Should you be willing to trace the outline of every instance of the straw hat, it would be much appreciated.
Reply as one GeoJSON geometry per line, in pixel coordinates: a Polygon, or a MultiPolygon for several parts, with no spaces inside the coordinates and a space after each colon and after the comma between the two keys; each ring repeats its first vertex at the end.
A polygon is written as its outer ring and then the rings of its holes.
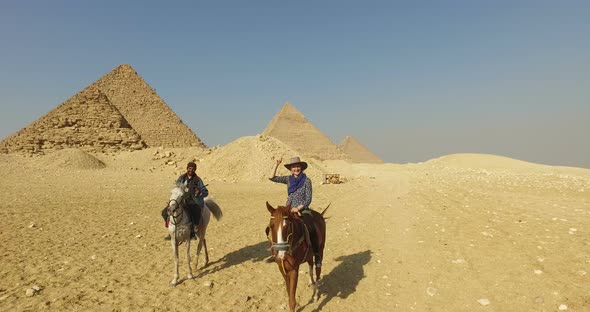
{"type": "Polygon", "coordinates": [[[290,170],[290,168],[292,165],[299,164],[301,165],[301,169],[302,171],[306,169],[308,166],[307,162],[301,161],[299,157],[293,157],[284,165],[286,168],[290,170]]]}

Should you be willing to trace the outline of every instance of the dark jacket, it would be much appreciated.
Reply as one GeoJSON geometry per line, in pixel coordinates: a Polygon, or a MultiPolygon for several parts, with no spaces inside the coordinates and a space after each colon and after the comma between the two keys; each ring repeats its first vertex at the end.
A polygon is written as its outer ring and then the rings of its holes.
{"type": "Polygon", "coordinates": [[[188,177],[186,173],[178,178],[176,182],[184,185],[188,188],[192,198],[197,204],[200,208],[204,208],[204,198],[208,196],[208,190],[204,184],[201,178],[195,174],[192,178],[187,180],[188,177]],[[201,192],[197,195],[195,195],[195,191],[198,189],[201,192]]]}

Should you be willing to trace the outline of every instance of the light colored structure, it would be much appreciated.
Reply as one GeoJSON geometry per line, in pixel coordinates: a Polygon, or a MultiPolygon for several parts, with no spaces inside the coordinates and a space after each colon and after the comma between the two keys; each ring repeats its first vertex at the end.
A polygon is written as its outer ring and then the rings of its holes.
{"type": "Polygon", "coordinates": [[[379,164],[385,162],[372,152],[352,136],[347,136],[339,146],[340,150],[347,154],[352,158],[352,162],[357,163],[374,163],[379,164]]]}
{"type": "Polygon", "coordinates": [[[89,151],[109,151],[141,149],[147,147],[175,147],[204,146],[200,139],[192,132],[155,92],[133,69],[130,65],[121,65],[110,72],[17,133],[0,142],[0,152],[16,152],[39,153],[49,150],[68,148],[77,148],[89,151]]]}
{"type": "Polygon", "coordinates": [[[294,107],[290,103],[286,103],[274,117],[262,134],[276,138],[300,152],[303,157],[310,157],[322,160],[337,159],[350,160],[350,157],[338,149],[336,145],[324,134],[310,122],[294,107]]]}

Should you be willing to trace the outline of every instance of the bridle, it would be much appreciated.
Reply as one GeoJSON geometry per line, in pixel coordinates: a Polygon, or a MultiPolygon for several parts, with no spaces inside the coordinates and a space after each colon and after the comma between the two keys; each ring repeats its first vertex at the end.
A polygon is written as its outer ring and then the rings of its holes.
{"type": "MultiPolygon", "coordinates": [[[[282,219],[285,220],[289,220],[287,235],[286,241],[282,243],[274,242],[272,239],[272,231],[269,231],[268,238],[272,246],[270,247],[274,250],[279,251],[284,251],[288,254],[292,254],[294,250],[295,250],[302,244],[305,239],[305,226],[302,226],[303,232],[300,238],[293,244],[292,243],[293,236],[294,230],[294,222],[290,220],[288,216],[283,216],[282,219]]],[[[272,223],[275,217],[271,215],[270,219],[270,223],[272,223]]]]}
{"type": "Polygon", "coordinates": [[[171,217],[172,221],[171,223],[176,226],[178,224],[183,220],[184,214],[184,209],[176,199],[172,199],[170,200],[169,200],[167,208],[169,216],[171,217]],[[171,209],[171,205],[169,205],[173,202],[177,203],[176,204],[174,209],[171,209]]]}

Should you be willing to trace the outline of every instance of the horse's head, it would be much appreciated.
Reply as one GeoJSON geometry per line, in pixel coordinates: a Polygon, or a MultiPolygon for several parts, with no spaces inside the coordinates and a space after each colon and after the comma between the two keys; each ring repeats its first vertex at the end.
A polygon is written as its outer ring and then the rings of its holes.
{"type": "Polygon", "coordinates": [[[179,214],[178,208],[181,207],[181,203],[183,202],[185,195],[185,193],[182,186],[175,186],[170,192],[170,197],[169,199],[167,209],[168,207],[168,213],[170,216],[174,216],[179,214]]]}
{"type": "Polygon", "coordinates": [[[269,231],[268,236],[272,243],[272,247],[276,252],[277,250],[279,259],[284,258],[285,251],[289,251],[294,238],[294,233],[295,229],[294,224],[299,218],[294,214],[290,212],[291,206],[289,205],[285,206],[272,207],[267,201],[266,205],[267,209],[270,213],[269,231]]]}

